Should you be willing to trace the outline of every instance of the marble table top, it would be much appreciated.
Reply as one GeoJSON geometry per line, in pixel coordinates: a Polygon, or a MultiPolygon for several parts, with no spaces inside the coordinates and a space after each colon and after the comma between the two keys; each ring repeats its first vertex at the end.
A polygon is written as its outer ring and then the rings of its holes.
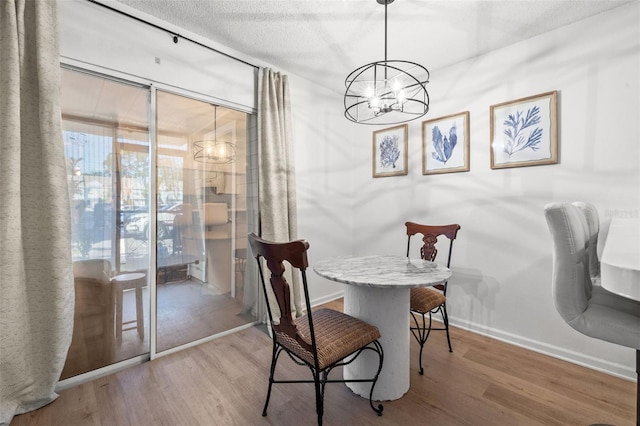
{"type": "Polygon", "coordinates": [[[318,275],[328,279],[350,285],[386,288],[412,288],[430,286],[440,283],[451,277],[451,271],[446,267],[426,260],[409,258],[403,256],[381,255],[373,255],[357,257],[332,257],[319,262],[312,267],[318,275]]]}

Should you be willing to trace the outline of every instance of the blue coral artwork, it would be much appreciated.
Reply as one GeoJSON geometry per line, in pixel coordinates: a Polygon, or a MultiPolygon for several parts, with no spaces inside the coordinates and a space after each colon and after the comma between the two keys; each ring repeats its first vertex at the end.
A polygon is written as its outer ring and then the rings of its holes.
{"type": "Polygon", "coordinates": [[[469,167],[468,155],[469,139],[468,124],[469,112],[461,113],[429,120],[423,122],[423,174],[429,174],[468,171],[469,167]]]}
{"type": "Polygon", "coordinates": [[[454,122],[449,129],[448,136],[443,136],[442,133],[437,125],[432,128],[432,142],[433,150],[431,154],[433,159],[445,165],[451,157],[457,144],[457,124],[454,122]]]}
{"type": "Polygon", "coordinates": [[[408,174],[407,167],[407,124],[402,125],[373,132],[373,177],[378,177],[404,175],[408,174]]]}
{"type": "Polygon", "coordinates": [[[503,132],[506,137],[503,150],[509,157],[518,152],[529,149],[535,152],[540,149],[539,145],[542,139],[544,133],[543,129],[539,126],[541,121],[539,105],[531,108],[527,109],[526,113],[522,110],[517,110],[513,113],[508,115],[506,120],[503,123],[503,132]]]}
{"type": "Polygon", "coordinates": [[[381,140],[379,148],[380,152],[380,168],[387,168],[396,169],[398,160],[400,157],[400,139],[399,135],[395,134],[391,134],[389,135],[384,135],[381,140]]]}
{"type": "Polygon", "coordinates": [[[491,168],[515,167],[557,163],[557,93],[556,91],[491,106],[491,168]]]}

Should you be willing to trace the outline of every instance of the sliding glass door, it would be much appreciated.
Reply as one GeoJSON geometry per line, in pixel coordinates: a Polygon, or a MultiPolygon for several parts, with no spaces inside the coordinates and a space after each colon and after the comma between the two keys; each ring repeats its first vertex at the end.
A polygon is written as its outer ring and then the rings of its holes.
{"type": "Polygon", "coordinates": [[[61,379],[67,378],[152,352],[160,353],[252,322],[256,319],[242,308],[247,227],[246,200],[247,114],[199,100],[78,70],[63,69],[62,92],[63,131],[71,203],[73,254],[76,297],[73,340],[61,379]],[[212,157],[213,141],[226,141],[225,151],[215,151],[217,158],[195,159],[199,147],[204,146],[206,154],[212,157]],[[156,348],[150,348],[151,332],[155,335],[156,348]]]}
{"type": "Polygon", "coordinates": [[[242,312],[242,297],[246,248],[247,223],[246,218],[246,178],[247,114],[180,95],[158,90],[156,94],[157,115],[158,189],[157,312],[157,351],[163,351],[213,335],[255,321],[252,316],[242,312]],[[171,238],[161,239],[161,233],[171,238]],[[164,232],[163,227],[171,231],[164,232]]]}
{"type": "Polygon", "coordinates": [[[149,322],[144,313],[148,311],[148,293],[149,237],[142,228],[133,230],[133,225],[141,218],[149,218],[149,134],[148,130],[149,88],[64,69],[62,84],[63,137],[68,166],[68,185],[71,202],[72,230],[72,247],[75,293],[74,331],[71,345],[61,379],[66,378],[149,352],[148,339],[149,322]]]}

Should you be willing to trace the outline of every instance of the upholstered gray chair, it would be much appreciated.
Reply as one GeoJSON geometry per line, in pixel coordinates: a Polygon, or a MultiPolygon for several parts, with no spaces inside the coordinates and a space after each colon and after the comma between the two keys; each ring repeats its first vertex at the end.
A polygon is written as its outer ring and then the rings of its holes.
{"type": "MultiPolygon", "coordinates": [[[[553,267],[552,288],[556,309],[567,324],[576,330],[588,336],[624,346],[636,349],[636,371],[640,377],[640,302],[616,295],[593,283],[599,281],[599,263],[594,245],[597,244],[597,212],[594,207],[586,203],[552,203],[545,206],[545,215],[553,241],[553,267]]],[[[640,421],[640,379],[637,394],[637,422],[640,421]]]]}

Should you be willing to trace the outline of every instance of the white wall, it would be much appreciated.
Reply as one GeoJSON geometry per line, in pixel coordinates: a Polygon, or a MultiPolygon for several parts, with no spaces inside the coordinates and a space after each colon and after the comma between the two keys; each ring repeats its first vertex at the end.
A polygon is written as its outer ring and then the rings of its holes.
{"type": "MultiPolygon", "coordinates": [[[[372,179],[371,174],[371,127],[356,127],[348,144],[354,147],[351,200],[345,200],[343,190],[335,191],[335,196],[344,203],[353,202],[353,254],[404,253],[406,241],[403,224],[407,220],[433,224],[458,223],[462,226],[454,250],[454,276],[450,282],[448,301],[450,317],[453,324],[627,377],[634,377],[634,351],[583,336],[565,324],[555,310],[551,293],[552,247],[542,208],[549,202],[583,200],[593,202],[600,212],[603,226],[612,215],[640,215],[639,63],[640,45],[638,4],[633,4],[445,69],[433,71],[430,84],[431,108],[427,119],[470,110],[471,172],[422,176],[421,171],[421,120],[409,124],[409,175],[372,179]],[[489,105],[552,90],[559,90],[560,164],[491,171],[489,152],[489,105]]],[[[347,164],[328,164],[323,173],[340,173],[347,164]]],[[[307,180],[310,172],[299,168],[300,180],[307,180]]],[[[338,232],[322,237],[339,239],[338,232]]]]}
{"type": "MultiPolygon", "coordinates": [[[[298,237],[306,239],[310,243],[309,258],[310,263],[332,256],[353,254],[352,216],[353,180],[353,157],[354,139],[349,135],[354,132],[344,117],[342,96],[294,75],[290,75],[291,91],[295,152],[298,216],[298,237]]],[[[315,305],[342,296],[343,285],[335,282],[319,278],[313,271],[308,274],[310,284],[310,296],[315,305]]]]}

